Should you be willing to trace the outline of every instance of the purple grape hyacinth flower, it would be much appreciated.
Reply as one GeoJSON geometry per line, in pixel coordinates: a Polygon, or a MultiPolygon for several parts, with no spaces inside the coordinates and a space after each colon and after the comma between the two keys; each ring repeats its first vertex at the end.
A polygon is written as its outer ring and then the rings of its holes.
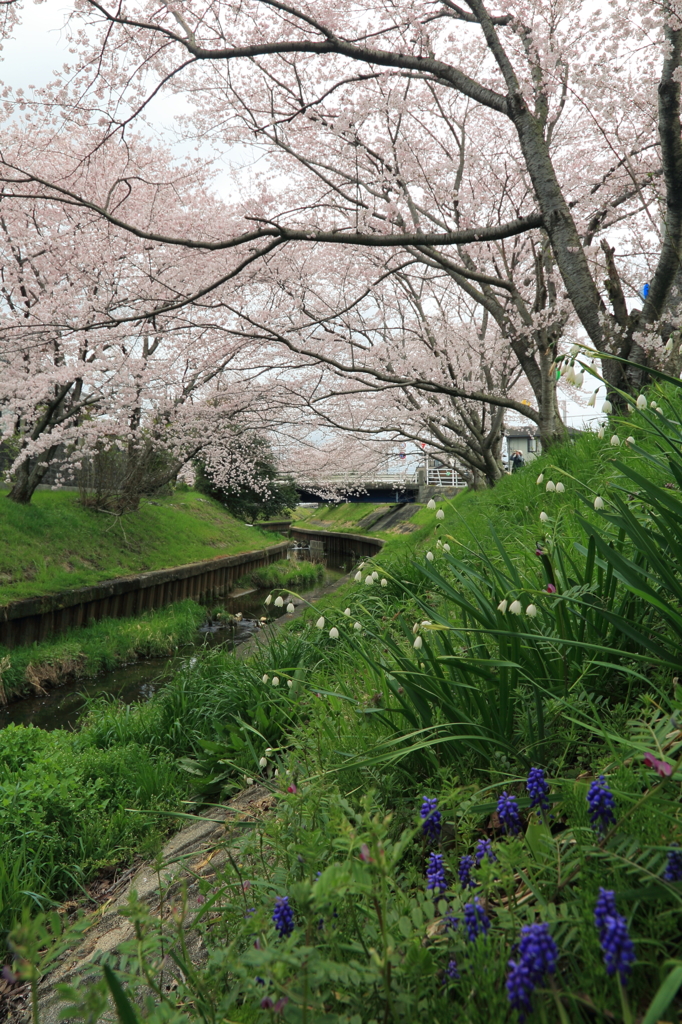
{"type": "Polygon", "coordinates": [[[432,798],[424,797],[420,812],[422,820],[422,832],[428,841],[432,844],[437,843],[440,837],[442,826],[442,820],[441,812],[437,810],[437,806],[438,802],[437,798],[432,798]]]}
{"type": "Polygon", "coordinates": [[[530,806],[531,810],[537,807],[542,811],[548,811],[550,806],[549,799],[549,786],[546,780],[544,771],[540,768],[531,768],[528,777],[526,787],[531,799],[530,806]]]}
{"type": "Polygon", "coordinates": [[[594,830],[604,835],[610,826],[615,824],[616,819],[613,811],[615,800],[604,776],[600,775],[597,779],[593,781],[588,792],[587,798],[590,814],[590,821],[594,830]]]}
{"type": "Polygon", "coordinates": [[[605,925],[605,921],[608,916],[616,916],[617,914],[614,891],[600,887],[599,894],[595,905],[594,916],[594,922],[601,940],[605,925]]]}
{"type": "Polygon", "coordinates": [[[471,877],[471,872],[474,867],[474,858],[469,855],[465,855],[460,860],[458,868],[458,877],[463,889],[470,888],[475,888],[478,883],[471,877]]]}
{"type": "Polygon", "coordinates": [[[273,923],[281,938],[285,938],[293,932],[294,928],[294,915],[293,910],[289,904],[288,897],[276,897],[274,910],[272,916],[273,923]]]}
{"type": "Polygon", "coordinates": [[[465,904],[464,911],[465,925],[467,929],[468,938],[471,942],[475,941],[479,934],[486,935],[490,927],[490,922],[478,898],[479,897],[475,897],[473,903],[465,904]]]}
{"type": "Polygon", "coordinates": [[[492,849],[491,843],[489,839],[483,837],[477,844],[474,854],[477,867],[479,867],[486,856],[489,862],[494,863],[498,860],[492,849]]]}
{"type": "Polygon", "coordinates": [[[443,855],[434,853],[431,853],[426,873],[427,879],[427,889],[434,891],[438,888],[442,894],[447,889],[447,885],[443,860],[443,855]]]}
{"type": "Polygon", "coordinates": [[[531,1011],[531,997],[535,988],[542,980],[545,975],[554,973],[558,956],[558,949],[550,934],[547,923],[536,923],[522,928],[519,946],[518,961],[510,960],[508,964],[510,971],[506,984],[508,999],[512,1007],[519,1011],[519,1021],[523,1022],[527,1013],[531,1011]]]}
{"type": "Polygon", "coordinates": [[[613,916],[606,916],[601,941],[607,973],[611,976],[618,972],[620,976],[621,983],[625,986],[633,962],[636,958],[634,945],[629,935],[626,918],[619,914],[613,916]]]}
{"type": "Polygon", "coordinates": [[[521,821],[516,798],[504,791],[498,801],[497,810],[498,816],[503,826],[504,832],[513,835],[518,834],[521,829],[521,821]]]}
{"type": "Polygon", "coordinates": [[[666,867],[662,875],[663,879],[670,882],[682,881],[682,851],[677,847],[673,847],[668,852],[668,858],[666,867]]]}
{"type": "MultiPolygon", "coordinates": [[[[447,978],[454,980],[458,980],[460,976],[456,959],[453,958],[449,961],[445,971],[447,978]]],[[[445,980],[444,983],[448,983],[445,980]]]]}

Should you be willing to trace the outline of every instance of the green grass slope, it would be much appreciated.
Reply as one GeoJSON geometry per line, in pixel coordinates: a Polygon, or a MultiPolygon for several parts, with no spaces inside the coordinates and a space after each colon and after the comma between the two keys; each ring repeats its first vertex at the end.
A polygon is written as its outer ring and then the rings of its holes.
{"type": "Polygon", "coordinates": [[[133,573],[170,567],[260,548],[277,543],[279,535],[248,526],[230,516],[218,502],[191,491],[142,503],[138,511],[118,517],[84,508],[79,504],[75,492],[37,492],[29,506],[20,506],[0,495],[0,604],[27,597],[37,596],[133,573]]]}

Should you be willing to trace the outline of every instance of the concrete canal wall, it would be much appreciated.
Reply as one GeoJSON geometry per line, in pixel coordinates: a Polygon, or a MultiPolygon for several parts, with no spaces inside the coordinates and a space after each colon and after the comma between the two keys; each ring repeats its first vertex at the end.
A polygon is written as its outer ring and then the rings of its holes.
{"type": "Polygon", "coordinates": [[[0,643],[8,647],[31,643],[105,617],[129,617],[185,599],[210,600],[227,593],[237,579],[251,571],[286,557],[288,542],[284,541],[258,550],[110,580],[94,585],[72,589],[60,593],[15,601],[0,607],[0,643]]]}

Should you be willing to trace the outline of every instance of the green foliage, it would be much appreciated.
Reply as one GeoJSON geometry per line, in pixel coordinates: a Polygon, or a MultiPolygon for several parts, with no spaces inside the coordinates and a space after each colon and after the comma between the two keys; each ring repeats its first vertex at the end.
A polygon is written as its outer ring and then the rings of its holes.
{"type": "Polygon", "coordinates": [[[217,502],[191,491],[149,502],[143,501],[139,509],[124,516],[115,516],[81,507],[75,493],[40,491],[35,494],[30,505],[22,506],[0,497],[0,603],[59,591],[133,573],[175,566],[268,546],[277,540],[272,534],[246,527],[231,516],[217,502]]]}
{"type": "Polygon", "coordinates": [[[145,613],[134,619],[105,619],[69,631],[61,636],[28,646],[9,649],[0,646],[0,680],[6,699],[27,691],[36,684],[43,687],[58,685],[66,679],[87,679],[139,658],[171,656],[179,646],[192,643],[197,637],[197,629],[206,616],[206,610],[195,601],[187,600],[162,609],[145,613]]]}
{"type": "Polygon", "coordinates": [[[298,492],[292,479],[280,480],[276,462],[270,444],[263,438],[253,437],[249,442],[242,442],[242,456],[248,459],[250,466],[250,482],[232,486],[223,487],[215,483],[210,467],[200,461],[195,462],[196,476],[196,488],[217,500],[236,518],[254,523],[259,519],[271,519],[288,512],[295,507],[298,501],[298,492]]]}
{"type": "Polygon", "coordinates": [[[237,586],[242,587],[250,586],[269,590],[282,589],[306,590],[325,578],[325,569],[323,563],[315,563],[308,561],[298,561],[293,558],[289,560],[282,560],[259,568],[238,580],[237,586]]]}

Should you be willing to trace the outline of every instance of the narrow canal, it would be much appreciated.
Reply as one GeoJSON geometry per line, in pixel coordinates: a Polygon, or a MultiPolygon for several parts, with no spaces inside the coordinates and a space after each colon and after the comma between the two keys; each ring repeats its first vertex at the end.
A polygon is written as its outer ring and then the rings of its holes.
{"type": "MultiPolygon", "coordinates": [[[[157,690],[170,680],[179,667],[189,659],[199,657],[206,649],[221,646],[229,650],[245,642],[285,614],[286,609],[264,604],[269,590],[251,590],[236,593],[225,598],[220,608],[216,602],[212,603],[213,617],[207,612],[206,622],[198,629],[195,643],[182,648],[172,657],[137,660],[91,679],[66,683],[43,696],[25,698],[0,709],[0,729],[11,723],[39,726],[44,729],[75,728],[88,700],[105,694],[124,703],[132,703],[150,699],[157,690]]],[[[306,591],[301,591],[300,598],[306,599],[318,593],[322,585],[326,588],[341,580],[348,567],[330,559],[325,564],[325,581],[306,591]]],[[[297,551],[298,557],[305,557],[305,551],[297,551]]]]}

